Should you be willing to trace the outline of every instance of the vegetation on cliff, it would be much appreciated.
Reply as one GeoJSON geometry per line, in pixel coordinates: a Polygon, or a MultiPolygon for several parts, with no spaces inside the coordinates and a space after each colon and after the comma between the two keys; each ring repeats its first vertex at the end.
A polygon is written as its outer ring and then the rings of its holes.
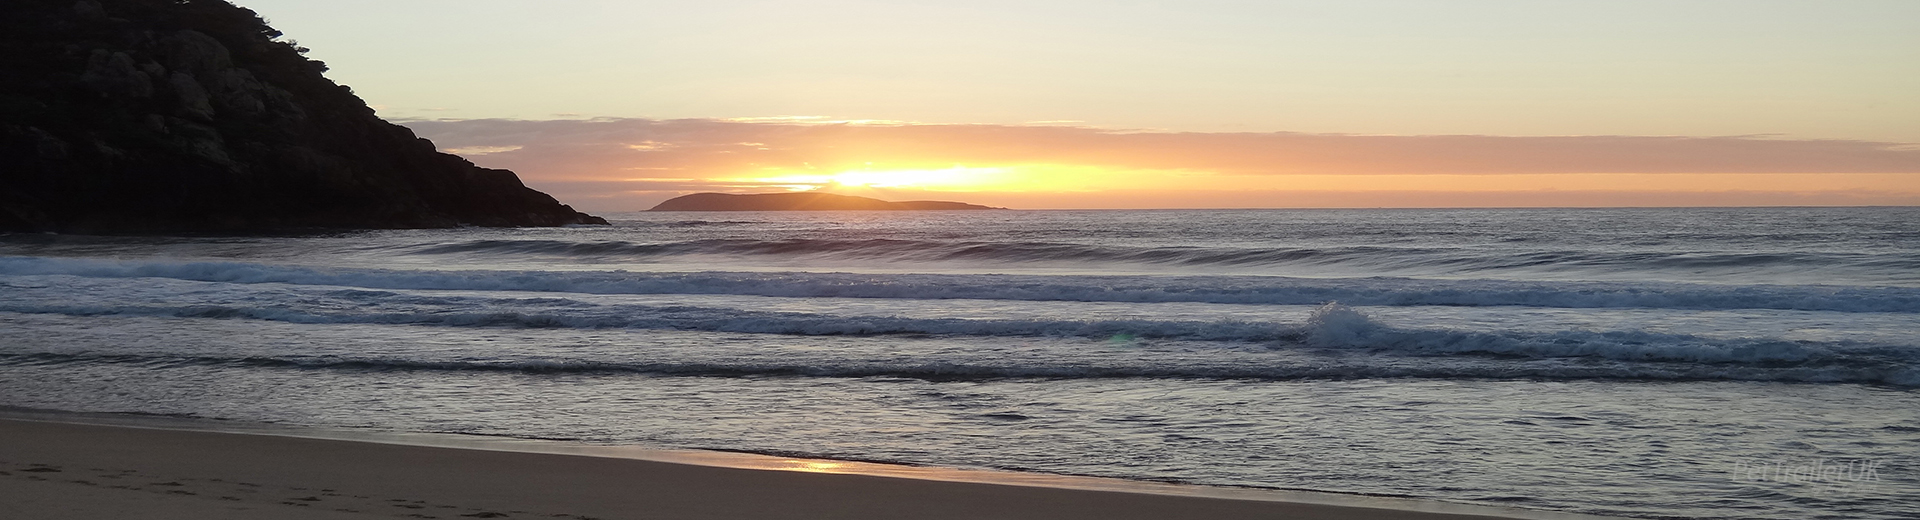
{"type": "Polygon", "coordinates": [[[348,88],[324,78],[325,67],[251,11],[220,0],[8,0],[0,5],[0,231],[107,233],[190,231],[242,231],[295,228],[386,228],[478,226],[544,226],[604,222],[524,186],[512,172],[478,167],[460,157],[437,152],[432,143],[380,118],[348,88]]]}

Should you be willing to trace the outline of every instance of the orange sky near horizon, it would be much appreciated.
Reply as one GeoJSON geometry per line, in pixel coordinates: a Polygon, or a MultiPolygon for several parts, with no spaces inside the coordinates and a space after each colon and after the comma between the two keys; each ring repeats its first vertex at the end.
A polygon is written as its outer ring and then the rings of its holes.
{"type": "Polygon", "coordinates": [[[1480,136],[1370,136],[1288,133],[1182,133],[1115,131],[1071,126],[939,125],[774,121],[602,119],[582,121],[449,120],[408,122],[420,134],[485,166],[514,169],[530,184],[588,211],[640,211],[670,197],[699,192],[743,193],[818,190],[896,200],[952,200],[1025,209],[1128,208],[1871,205],[1920,205],[1920,148],[1902,144],[1839,140],[1594,136],[1524,137],[1480,136]]]}
{"type": "Polygon", "coordinates": [[[1513,0],[1030,1],[994,0],[819,1],[507,0],[239,0],[330,65],[327,77],[351,88],[380,114],[483,166],[513,169],[529,184],[585,211],[636,211],[682,193],[823,189],[898,199],[946,199],[1020,208],[1920,205],[1920,30],[1920,2],[1909,0],[1627,0],[1552,2],[1513,0]]]}

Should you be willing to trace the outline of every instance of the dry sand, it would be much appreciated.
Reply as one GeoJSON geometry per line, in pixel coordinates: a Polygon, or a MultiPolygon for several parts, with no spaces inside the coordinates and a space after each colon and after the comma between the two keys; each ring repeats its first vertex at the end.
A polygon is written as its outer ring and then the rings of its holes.
{"type": "Polygon", "coordinates": [[[1256,500],[1243,500],[909,479],[864,475],[824,474],[715,467],[614,458],[429,447],[276,436],[91,425],[0,419],[0,517],[27,519],[362,519],[366,518],[731,519],[1279,519],[1468,519],[1493,517],[1256,500]]]}

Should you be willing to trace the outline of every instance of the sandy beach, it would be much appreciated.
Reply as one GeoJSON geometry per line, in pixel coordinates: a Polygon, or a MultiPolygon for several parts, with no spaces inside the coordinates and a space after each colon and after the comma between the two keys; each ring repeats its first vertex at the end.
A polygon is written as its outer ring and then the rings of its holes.
{"type": "Polygon", "coordinates": [[[895,518],[960,519],[1162,519],[1166,518],[1421,519],[1463,519],[1492,517],[1255,500],[1239,500],[878,477],[727,468],[611,458],[414,446],[289,437],[0,419],[0,499],[17,518],[56,519],[107,518],[184,519],[274,518],[295,519],[402,518],[743,519],[872,519],[895,518]]]}

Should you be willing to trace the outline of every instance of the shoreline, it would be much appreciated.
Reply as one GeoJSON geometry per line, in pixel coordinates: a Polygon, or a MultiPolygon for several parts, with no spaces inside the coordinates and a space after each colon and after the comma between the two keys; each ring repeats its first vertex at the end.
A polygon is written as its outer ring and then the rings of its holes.
{"type": "Polygon", "coordinates": [[[302,518],[358,518],[414,514],[438,517],[653,518],[670,509],[669,518],[1187,518],[1496,519],[1569,520],[1607,517],[1421,500],[1332,493],[1188,485],[1103,478],[797,458],[718,451],[661,449],[471,435],[382,432],[152,416],[0,408],[0,501],[16,502],[48,519],[112,516],[117,506],[149,516],[153,509],[181,512],[180,518],[242,518],[296,512],[302,518]],[[164,481],[130,486],[108,484],[115,472],[164,481]],[[276,487],[288,496],[256,501],[242,492],[276,487]],[[458,516],[435,515],[408,507],[423,504],[458,516]],[[365,487],[355,473],[373,476],[378,485],[365,487]],[[62,510],[82,506],[96,509],[91,513],[62,510]]]}

